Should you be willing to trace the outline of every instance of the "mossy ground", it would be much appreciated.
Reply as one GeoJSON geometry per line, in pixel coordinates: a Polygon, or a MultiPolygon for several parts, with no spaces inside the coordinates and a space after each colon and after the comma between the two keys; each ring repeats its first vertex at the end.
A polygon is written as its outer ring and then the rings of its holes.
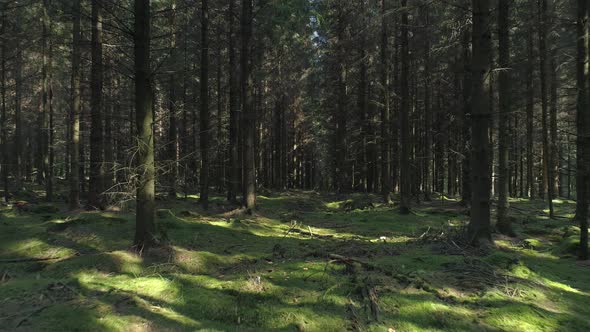
{"type": "MultiPolygon", "coordinates": [[[[221,198],[215,198],[208,213],[199,209],[195,198],[159,201],[159,223],[169,239],[169,245],[139,255],[129,250],[134,228],[133,214],[120,212],[71,214],[40,211],[20,214],[6,207],[0,214],[0,330],[47,331],[261,331],[272,330],[297,331],[590,331],[590,268],[575,261],[577,227],[568,218],[548,219],[545,215],[543,202],[513,201],[511,212],[519,239],[496,236],[496,248],[483,256],[466,250],[453,240],[453,234],[459,233],[467,218],[453,200],[436,201],[415,209],[412,215],[399,215],[396,208],[377,204],[378,199],[359,195],[339,197],[308,192],[289,192],[259,198],[259,209],[254,217],[232,212],[221,198]],[[7,259],[52,258],[44,261],[11,262],[7,259]],[[334,257],[354,258],[346,264],[334,257]]],[[[569,201],[555,201],[558,215],[569,217],[575,204],[569,201]]]]}

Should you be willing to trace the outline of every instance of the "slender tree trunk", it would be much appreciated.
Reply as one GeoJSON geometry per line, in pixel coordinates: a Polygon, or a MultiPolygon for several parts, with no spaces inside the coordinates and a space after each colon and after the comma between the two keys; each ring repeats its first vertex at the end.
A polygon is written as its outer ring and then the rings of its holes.
{"type": "Polygon", "coordinates": [[[589,16],[590,12],[589,3],[587,0],[578,0],[577,44],[577,87],[578,91],[577,102],[577,164],[576,181],[577,187],[576,214],[576,218],[580,224],[581,229],[579,259],[586,260],[589,258],[588,249],[588,217],[590,198],[590,120],[589,95],[590,73],[588,61],[590,60],[590,20],[589,16]]]}
{"type": "Polygon", "coordinates": [[[168,181],[168,194],[171,198],[176,199],[177,191],[178,165],[178,135],[177,112],[177,70],[178,66],[177,63],[178,59],[177,54],[176,7],[176,1],[173,1],[171,5],[170,27],[172,31],[172,36],[170,42],[172,64],[173,68],[171,70],[169,77],[169,91],[168,96],[169,120],[168,143],[167,149],[169,164],[170,162],[168,181]]]}
{"type": "Polygon", "coordinates": [[[510,174],[508,155],[509,155],[509,147],[512,141],[511,131],[508,127],[511,116],[511,81],[512,72],[510,56],[510,5],[508,1],[498,1],[498,27],[499,49],[499,65],[501,69],[498,80],[499,84],[498,93],[499,91],[498,133],[499,151],[498,155],[499,171],[497,221],[497,228],[502,234],[513,236],[511,221],[508,217],[509,202],[508,201],[510,174]]]}
{"type": "MultiPolygon", "coordinates": [[[[527,37],[527,50],[526,73],[526,133],[527,173],[527,192],[528,196],[532,201],[536,196],[534,173],[534,140],[533,142],[534,115],[534,40],[533,42],[534,30],[532,24],[528,24],[527,37]]],[[[534,0],[530,0],[531,4],[530,9],[535,8],[532,4],[534,0]]]]}
{"type": "Polygon", "coordinates": [[[336,126],[334,142],[334,150],[335,156],[334,161],[333,182],[337,192],[342,192],[350,189],[349,184],[349,179],[350,175],[348,171],[347,156],[347,137],[346,133],[347,123],[347,106],[346,102],[347,94],[347,73],[345,41],[346,17],[343,7],[346,5],[342,2],[338,2],[337,7],[337,26],[336,30],[337,38],[336,52],[338,77],[337,82],[337,104],[335,117],[336,121],[336,126]]]}
{"type": "MultiPolygon", "coordinates": [[[[54,167],[54,161],[55,157],[54,148],[54,120],[53,97],[53,77],[52,73],[53,61],[53,43],[49,34],[48,72],[48,122],[47,149],[48,151],[47,164],[46,168],[47,172],[45,184],[46,190],[46,200],[50,202],[53,201],[53,189],[54,167]]],[[[50,20],[49,29],[50,33],[52,30],[52,24],[50,20]]]]}
{"type": "Polygon", "coordinates": [[[381,82],[383,94],[383,105],[381,111],[381,173],[382,193],[384,201],[388,205],[391,201],[392,186],[391,173],[391,153],[390,116],[389,78],[389,62],[388,41],[389,37],[388,28],[388,22],[386,0],[381,0],[382,29],[381,34],[381,82]]]}
{"type": "Polygon", "coordinates": [[[462,176],[461,205],[465,206],[469,206],[471,202],[471,197],[472,193],[471,188],[470,166],[471,154],[471,107],[472,103],[471,98],[472,86],[471,57],[472,59],[470,48],[470,34],[467,30],[463,35],[463,40],[462,44],[463,54],[463,101],[462,128],[461,127],[463,144],[462,149],[463,156],[462,163],[462,176]]]}
{"type": "Polygon", "coordinates": [[[48,0],[44,0],[42,10],[42,43],[43,47],[42,54],[42,88],[41,95],[42,93],[41,107],[38,118],[38,139],[37,144],[38,152],[36,157],[37,159],[37,182],[40,184],[45,183],[46,179],[46,173],[48,169],[49,160],[48,151],[48,116],[49,110],[48,97],[49,93],[48,78],[48,57],[49,27],[48,0]]]}
{"type": "Polygon", "coordinates": [[[490,24],[490,0],[472,0],[473,19],[472,34],[473,53],[472,60],[472,147],[471,166],[472,192],[470,220],[468,231],[469,242],[476,246],[491,242],[490,203],[490,146],[489,135],[491,115],[489,107],[489,84],[491,68],[490,61],[490,55],[492,46],[490,24]]]}
{"type": "Polygon", "coordinates": [[[7,123],[6,96],[6,66],[7,50],[6,43],[7,39],[4,35],[6,34],[6,4],[4,4],[2,10],[1,25],[0,36],[2,36],[0,50],[1,54],[0,63],[0,105],[1,109],[0,126],[0,137],[2,148],[2,156],[1,173],[3,184],[3,196],[6,203],[9,201],[8,178],[8,174],[10,166],[10,163],[8,158],[7,123]]]}
{"type": "MultiPolygon", "coordinates": [[[[15,170],[15,185],[18,192],[22,189],[23,170],[27,168],[22,166],[26,163],[24,163],[23,155],[24,147],[22,133],[22,119],[21,110],[22,88],[22,59],[23,55],[20,40],[16,40],[16,54],[14,68],[15,92],[15,111],[14,118],[15,128],[14,139],[15,161],[16,165],[15,170]]],[[[16,36],[18,33],[17,24],[14,30],[16,36]]]]}
{"type": "MultiPolygon", "coordinates": [[[[115,92],[117,88],[115,81],[115,72],[113,68],[115,63],[112,58],[107,62],[109,63],[108,76],[107,81],[109,85],[108,96],[109,94],[109,104],[104,109],[104,136],[103,140],[104,152],[103,167],[104,171],[103,186],[103,191],[107,192],[111,190],[114,184],[115,158],[115,148],[113,132],[114,117],[116,113],[116,105],[118,101],[115,98],[115,92]]],[[[104,200],[106,202],[106,196],[104,200]]]]}
{"type": "Polygon", "coordinates": [[[239,193],[240,176],[239,153],[239,129],[240,117],[239,92],[238,81],[236,73],[239,69],[236,65],[236,59],[234,27],[234,14],[235,0],[229,0],[228,21],[229,30],[228,35],[229,44],[228,49],[229,65],[228,69],[229,79],[229,90],[230,132],[229,143],[230,153],[229,178],[227,192],[227,198],[229,202],[237,203],[236,195],[239,193]]]}
{"type": "Polygon", "coordinates": [[[256,207],[256,185],[255,162],[255,146],[256,126],[255,128],[256,113],[254,108],[253,89],[253,81],[250,60],[250,46],[252,35],[252,0],[241,0],[242,5],[241,24],[241,71],[242,103],[242,109],[244,129],[244,149],[243,153],[244,171],[244,205],[250,212],[256,207]]]}
{"type": "Polygon", "coordinates": [[[411,189],[412,179],[410,153],[411,149],[409,116],[410,108],[409,83],[409,41],[407,0],[401,0],[402,11],[401,16],[401,102],[400,117],[401,137],[400,186],[401,201],[400,212],[404,214],[409,213],[411,206],[411,189]]]}
{"type": "Polygon", "coordinates": [[[554,218],[554,211],[552,201],[554,197],[553,173],[551,165],[552,155],[552,151],[549,140],[548,115],[547,84],[547,72],[548,68],[546,39],[547,35],[547,0],[539,0],[539,42],[540,64],[541,97],[542,111],[542,134],[543,156],[544,183],[547,191],[547,201],[549,208],[549,214],[550,218],[554,218]]]}
{"type": "MultiPolygon", "coordinates": [[[[80,133],[79,156],[79,181],[80,195],[83,196],[87,192],[86,187],[87,183],[86,178],[86,167],[87,163],[86,148],[86,138],[84,134],[87,130],[87,121],[84,120],[88,117],[88,111],[83,98],[85,94],[84,85],[81,85],[80,90],[81,103],[80,116],[80,133]]],[[[81,73],[85,71],[81,69],[81,73]]]]}
{"type": "Polygon", "coordinates": [[[135,64],[135,99],[137,134],[138,149],[137,158],[138,163],[137,167],[138,185],[137,190],[136,227],[134,244],[139,251],[155,243],[155,178],[153,125],[154,121],[152,110],[153,97],[151,83],[150,54],[150,0],[135,0],[134,8],[135,16],[134,50],[135,64]]]}
{"type": "Polygon", "coordinates": [[[90,150],[89,195],[88,207],[100,209],[104,208],[104,200],[103,196],[104,186],[104,146],[103,142],[104,138],[103,133],[103,68],[102,35],[102,4],[97,0],[92,0],[92,43],[91,92],[91,117],[90,150]]]}
{"type": "MultiPolygon", "coordinates": [[[[361,143],[358,156],[357,154],[357,166],[359,178],[357,189],[366,193],[367,187],[367,173],[368,169],[367,164],[367,135],[368,131],[367,108],[367,63],[366,40],[366,35],[361,33],[359,47],[359,73],[359,82],[358,101],[360,130],[360,139],[361,143]]],[[[366,27],[366,22],[365,18],[367,14],[365,7],[365,0],[360,0],[360,11],[362,18],[362,25],[359,29],[364,30],[366,27]]]]}
{"type": "Polygon", "coordinates": [[[552,176],[551,182],[553,186],[554,199],[559,192],[559,164],[557,123],[558,103],[558,86],[559,84],[557,72],[557,50],[554,46],[550,52],[550,61],[549,65],[550,77],[550,97],[549,120],[550,142],[550,164],[552,176]]]}
{"type": "Polygon", "coordinates": [[[431,201],[432,166],[431,168],[433,156],[432,147],[433,143],[432,134],[432,112],[430,103],[431,85],[431,67],[430,50],[431,46],[430,39],[430,26],[428,8],[425,8],[423,15],[425,16],[425,28],[426,30],[424,36],[425,39],[424,48],[424,117],[425,152],[424,167],[424,179],[423,183],[424,189],[424,201],[431,201]]]}
{"type": "Polygon", "coordinates": [[[200,203],[204,209],[208,209],[209,193],[209,188],[210,164],[209,158],[210,151],[210,138],[211,134],[210,129],[209,98],[209,42],[208,27],[209,21],[208,0],[201,0],[202,9],[201,16],[201,57],[200,90],[200,100],[201,104],[200,113],[200,140],[201,160],[200,183],[200,203]]]}

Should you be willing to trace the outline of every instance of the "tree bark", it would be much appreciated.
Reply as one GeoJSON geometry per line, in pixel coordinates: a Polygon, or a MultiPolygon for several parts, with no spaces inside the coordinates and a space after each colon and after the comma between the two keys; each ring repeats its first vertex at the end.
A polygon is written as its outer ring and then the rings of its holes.
{"type": "MultiPolygon", "coordinates": [[[[368,169],[367,148],[367,141],[368,125],[367,114],[368,110],[367,93],[367,61],[366,40],[366,36],[363,32],[360,37],[361,39],[359,45],[359,68],[358,105],[360,128],[360,148],[356,158],[357,172],[359,179],[357,182],[357,190],[365,192],[367,191],[367,173],[368,169]]],[[[367,14],[365,7],[365,0],[360,0],[360,15],[363,17],[360,29],[363,30],[366,28],[366,22],[365,18],[367,14]]]]}
{"type": "Polygon", "coordinates": [[[204,209],[208,209],[209,193],[209,183],[210,167],[209,163],[210,145],[210,125],[209,102],[209,42],[208,27],[209,21],[208,0],[201,0],[202,9],[201,16],[201,51],[200,96],[201,107],[200,110],[200,140],[201,160],[200,183],[200,204],[204,209]]]}
{"type": "Polygon", "coordinates": [[[336,124],[334,142],[334,150],[335,156],[334,161],[333,180],[336,191],[340,193],[350,189],[348,180],[350,176],[348,171],[347,154],[347,139],[346,135],[347,125],[347,110],[346,106],[347,90],[347,73],[345,41],[346,17],[344,10],[345,3],[338,1],[337,8],[337,25],[336,30],[337,40],[336,44],[337,87],[337,91],[336,112],[335,116],[336,124]]]}
{"type": "MultiPolygon", "coordinates": [[[[534,143],[533,139],[534,117],[534,42],[533,38],[534,34],[533,25],[529,23],[527,33],[527,50],[526,73],[526,133],[527,173],[527,192],[528,196],[532,201],[536,196],[534,173],[534,143]]],[[[534,8],[533,3],[534,0],[530,0],[531,3],[530,8],[534,8]]]]}
{"type": "Polygon", "coordinates": [[[90,144],[89,196],[88,207],[93,208],[100,209],[104,208],[104,199],[103,195],[104,187],[104,146],[103,142],[104,138],[103,133],[103,62],[102,39],[102,4],[97,0],[92,0],[92,32],[91,51],[92,55],[91,78],[91,121],[90,144]]]}
{"type": "Polygon", "coordinates": [[[135,0],[134,9],[135,16],[134,23],[135,31],[134,35],[135,81],[135,102],[138,150],[137,157],[138,163],[137,167],[138,185],[137,189],[136,226],[134,245],[139,250],[154,244],[155,240],[155,176],[154,153],[154,141],[153,128],[154,122],[152,110],[153,98],[151,83],[150,54],[150,0],[135,0]]]}
{"type": "Polygon", "coordinates": [[[466,206],[470,206],[472,193],[471,188],[470,166],[471,154],[471,102],[472,80],[471,59],[472,57],[470,49],[470,31],[465,31],[463,35],[462,47],[463,51],[463,96],[462,133],[463,146],[461,150],[463,154],[462,165],[462,176],[461,205],[466,206]]]}
{"type": "Polygon", "coordinates": [[[388,41],[389,37],[388,28],[388,21],[386,4],[386,0],[381,0],[382,29],[381,34],[381,83],[382,87],[383,105],[381,111],[381,173],[382,193],[385,204],[391,203],[392,186],[391,173],[391,146],[390,123],[390,108],[389,85],[389,62],[388,41]]]}
{"type": "Polygon", "coordinates": [[[239,90],[237,75],[235,74],[238,70],[236,63],[234,15],[235,0],[229,0],[228,19],[228,24],[229,28],[228,37],[229,42],[228,49],[229,65],[228,69],[229,79],[229,91],[230,131],[229,144],[230,154],[229,177],[227,192],[227,198],[229,202],[237,203],[237,195],[239,191],[240,177],[239,152],[238,146],[239,144],[239,127],[240,119],[239,90]]]}
{"type": "Polygon", "coordinates": [[[410,107],[409,84],[409,33],[407,0],[401,0],[402,11],[401,16],[401,102],[400,117],[401,149],[400,172],[400,191],[401,197],[400,208],[400,212],[405,214],[410,212],[411,204],[411,187],[412,181],[410,153],[411,149],[409,115],[410,107]]]}
{"type": "Polygon", "coordinates": [[[542,135],[543,155],[544,185],[546,189],[547,195],[546,197],[549,208],[549,213],[550,219],[554,217],[553,201],[554,195],[553,172],[551,164],[552,156],[552,151],[549,140],[548,115],[547,81],[547,73],[548,67],[546,38],[547,40],[547,0],[539,0],[539,53],[540,59],[539,63],[540,67],[541,94],[542,114],[542,135]]]}
{"type": "Polygon", "coordinates": [[[169,77],[169,91],[168,96],[169,120],[168,143],[167,152],[168,150],[168,159],[170,164],[168,178],[168,196],[176,200],[177,190],[178,166],[178,135],[177,112],[177,65],[177,48],[176,13],[176,3],[174,0],[171,5],[171,16],[170,21],[172,37],[170,42],[172,65],[171,71],[169,77]]]}
{"type": "Polygon", "coordinates": [[[49,110],[48,97],[49,93],[48,76],[48,59],[49,27],[48,0],[44,0],[42,10],[42,71],[41,75],[42,79],[41,86],[42,90],[41,93],[42,97],[41,104],[41,108],[37,119],[38,123],[37,156],[37,182],[40,184],[44,184],[47,180],[46,176],[48,169],[49,160],[48,151],[48,118],[49,110]]]}
{"type": "Polygon", "coordinates": [[[586,260],[589,258],[588,247],[588,217],[590,198],[590,120],[589,95],[590,73],[588,61],[590,60],[590,28],[589,13],[590,9],[588,0],[578,0],[577,37],[577,59],[576,63],[577,77],[577,88],[578,92],[577,101],[577,142],[576,140],[577,150],[576,182],[577,186],[576,218],[580,224],[581,229],[579,259],[586,260]]]}
{"type": "Polygon", "coordinates": [[[500,233],[511,236],[514,235],[510,219],[508,215],[509,204],[508,200],[510,175],[509,162],[509,147],[512,142],[511,131],[508,127],[510,120],[512,111],[511,102],[511,81],[512,72],[510,56],[510,5],[508,1],[498,1],[498,27],[499,49],[499,64],[500,68],[498,80],[499,86],[498,90],[499,94],[498,140],[499,144],[498,161],[499,166],[498,193],[497,222],[497,228],[500,233]]]}
{"type": "MultiPolygon", "coordinates": [[[[6,96],[6,66],[7,50],[6,43],[7,39],[4,35],[6,34],[6,27],[7,23],[6,16],[6,4],[4,4],[2,10],[0,37],[1,35],[2,37],[0,49],[1,54],[0,63],[0,107],[1,111],[0,118],[0,139],[2,147],[2,155],[1,174],[3,185],[3,197],[6,203],[9,201],[8,176],[10,165],[8,158],[7,123],[6,96]]],[[[18,168],[21,165],[17,165],[18,168]]]]}
{"type": "Polygon", "coordinates": [[[431,46],[430,37],[430,26],[428,8],[425,8],[423,15],[425,16],[425,28],[426,30],[424,36],[425,40],[424,47],[424,137],[425,142],[424,145],[425,151],[423,188],[424,186],[424,201],[431,201],[432,187],[432,166],[433,153],[432,148],[433,144],[432,131],[432,112],[430,103],[431,91],[431,63],[430,50],[431,46]]]}
{"type": "MultiPolygon", "coordinates": [[[[21,112],[22,86],[23,81],[22,76],[22,60],[23,56],[22,47],[20,42],[17,38],[16,45],[16,54],[14,68],[15,94],[15,112],[14,117],[15,129],[14,138],[15,160],[16,164],[15,171],[15,185],[18,191],[22,190],[23,169],[27,169],[24,165],[23,153],[24,151],[22,129],[22,116],[21,112]]],[[[14,30],[16,36],[19,32],[17,28],[18,24],[16,24],[14,30]]]]}
{"type": "Polygon", "coordinates": [[[490,55],[492,46],[490,24],[490,0],[472,0],[473,21],[472,36],[473,53],[472,59],[472,139],[471,174],[472,192],[470,220],[468,231],[468,239],[471,244],[477,246],[491,242],[490,203],[490,147],[489,134],[491,117],[489,99],[489,83],[491,70],[490,61],[490,55]]]}
{"type": "Polygon", "coordinates": [[[558,135],[557,124],[558,102],[558,88],[559,84],[557,72],[557,50],[554,46],[550,52],[549,70],[550,72],[550,96],[549,119],[550,145],[550,164],[552,176],[551,182],[553,186],[553,190],[554,198],[559,194],[559,174],[558,135]]]}
{"type": "Polygon", "coordinates": [[[244,168],[244,207],[251,212],[255,208],[256,204],[255,146],[256,132],[255,122],[256,118],[256,113],[254,108],[252,71],[250,61],[250,46],[252,34],[252,0],[241,0],[242,5],[241,22],[241,68],[242,108],[244,131],[244,147],[243,156],[244,168]]]}

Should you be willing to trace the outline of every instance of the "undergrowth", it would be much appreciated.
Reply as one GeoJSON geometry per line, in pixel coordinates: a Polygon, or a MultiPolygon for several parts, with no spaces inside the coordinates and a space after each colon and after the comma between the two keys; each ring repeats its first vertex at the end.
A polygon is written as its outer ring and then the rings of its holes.
{"type": "MultiPolygon", "coordinates": [[[[513,201],[511,213],[519,238],[495,237],[496,247],[489,252],[478,252],[465,247],[457,238],[467,219],[465,211],[453,200],[441,200],[424,204],[409,215],[400,215],[395,207],[380,204],[378,198],[361,195],[339,197],[308,192],[287,192],[258,198],[260,206],[254,216],[242,214],[219,198],[214,199],[209,211],[199,210],[196,198],[159,201],[159,226],[168,243],[139,255],[130,250],[134,227],[133,212],[88,212],[66,213],[64,206],[54,205],[28,211],[2,210],[0,222],[0,330],[13,331],[264,331],[269,330],[300,331],[590,331],[590,275],[587,267],[574,261],[579,229],[567,218],[547,219],[541,202],[513,201]]],[[[574,205],[568,201],[557,201],[557,213],[564,216],[572,213],[574,205]]]]}

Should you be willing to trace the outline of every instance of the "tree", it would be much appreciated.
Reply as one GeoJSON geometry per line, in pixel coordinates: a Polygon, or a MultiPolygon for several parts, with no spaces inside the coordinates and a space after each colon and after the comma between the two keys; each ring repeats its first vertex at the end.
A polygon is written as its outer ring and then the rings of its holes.
{"type": "Polygon", "coordinates": [[[6,203],[9,201],[8,180],[9,164],[8,160],[7,121],[6,90],[6,75],[7,49],[6,45],[7,39],[5,36],[7,23],[5,9],[7,4],[3,4],[2,7],[0,37],[1,35],[0,56],[0,143],[2,146],[1,157],[2,163],[0,164],[0,168],[3,185],[3,197],[6,203]]]}
{"type": "Polygon", "coordinates": [[[463,73],[463,91],[462,89],[463,99],[462,126],[461,131],[463,142],[463,149],[461,150],[464,155],[462,162],[462,178],[461,205],[466,206],[470,206],[472,193],[471,188],[471,176],[470,178],[471,167],[470,163],[471,157],[471,104],[472,78],[471,64],[472,56],[470,48],[470,44],[471,35],[469,29],[463,33],[462,39],[463,73]]]}
{"type": "MultiPolygon", "coordinates": [[[[14,122],[15,124],[14,139],[15,160],[16,164],[14,175],[15,179],[15,185],[18,190],[22,190],[23,166],[24,162],[23,157],[23,139],[22,116],[21,111],[22,89],[22,63],[23,53],[20,40],[17,37],[15,46],[16,50],[16,53],[14,61],[14,76],[15,86],[14,90],[15,98],[15,105],[14,122]]],[[[19,31],[18,24],[14,24],[14,32],[18,37],[19,31]]]]}
{"type": "Polygon", "coordinates": [[[230,163],[229,167],[230,169],[227,192],[227,200],[233,203],[237,203],[236,195],[239,193],[240,176],[239,153],[239,132],[240,114],[238,76],[235,74],[239,68],[236,61],[234,15],[235,0],[229,0],[228,16],[228,52],[229,62],[228,66],[229,82],[229,95],[230,125],[229,133],[230,163]]]}
{"type": "Polygon", "coordinates": [[[509,146],[512,140],[511,133],[508,127],[511,114],[511,75],[512,71],[510,57],[510,5],[508,1],[498,1],[498,27],[499,49],[499,62],[500,70],[498,80],[499,86],[498,91],[499,99],[498,138],[499,146],[498,159],[499,167],[498,190],[497,227],[501,233],[512,236],[514,235],[512,228],[511,221],[508,215],[509,202],[508,201],[510,176],[509,167],[509,146]]]}
{"type": "Polygon", "coordinates": [[[201,187],[200,194],[200,204],[206,209],[208,205],[210,166],[209,164],[210,134],[209,93],[209,42],[208,27],[209,21],[208,0],[201,0],[202,5],[201,18],[201,63],[200,86],[201,90],[200,97],[201,104],[200,113],[200,138],[201,160],[200,183],[201,187]]]}
{"type": "MultiPolygon", "coordinates": [[[[526,140],[527,162],[527,191],[529,199],[534,199],[536,195],[534,176],[533,134],[534,108],[534,81],[534,32],[533,25],[529,22],[527,31],[526,44],[527,51],[526,70],[526,140]]],[[[529,8],[534,8],[533,4],[534,0],[529,0],[529,8]]]]}
{"type": "Polygon", "coordinates": [[[381,0],[381,12],[382,18],[381,43],[380,47],[381,57],[381,86],[383,98],[381,112],[381,173],[382,193],[384,201],[388,205],[391,201],[392,184],[391,175],[391,153],[390,116],[389,76],[389,62],[388,41],[389,37],[388,28],[388,21],[386,4],[386,0],[381,0]]]}
{"type": "Polygon", "coordinates": [[[104,168],[103,121],[103,76],[102,23],[102,4],[97,0],[92,0],[92,32],[91,51],[92,55],[91,78],[91,117],[90,150],[89,195],[88,206],[92,208],[96,208],[100,209],[104,208],[104,200],[103,196],[105,172],[104,168]]]}
{"type": "Polygon", "coordinates": [[[252,34],[252,0],[241,0],[242,7],[241,18],[241,51],[240,56],[242,99],[242,114],[244,133],[244,177],[243,181],[244,197],[244,205],[248,211],[252,211],[256,205],[256,178],[255,155],[255,149],[256,125],[255,127],[256,113],[254,107],[253,90],[253,80],[251,71],[250,54],[250,46],[252,34]]]}
{"type": "Polygon", "coordinates": [[[80,65],[81,59],[81,53],[80,42],[81,38],[80,7],[80,0],[74,0],[72,9],[73,29],[72,74],[71,88],[72,92],[72,99],[70,119],[70,173],[69,182],[70,186],[69,207],[73,210],[78,208],[80,203],[79,163],[80,151],[80,125],[81,103],[81,69],[80,65]]]}
{"type": "Polygon", "coordinates": [[[405,214],[410,212],[411,202],[411,186],[412,182],[410,154],[411,149],[409,114],[410,110],[409,81],[409,71],[410,67],[409,50],[409,30],[408,15],[407,0],[401,0],[402,13],[401,14],[401,105],[400,113],[401,143],[401,150],[400,189],[401,199],[400,212],[405,214]]]}
{"type": "Polygon", "coordinates": [[[336,103],[335,116],[334,114],[336,124],[334,140],[334,152],[335,154],[333,172],[333,182],[337,192],[342,192],[349,189],[349,177],[347,155],[347,139],[346,135],[347,125],[347,68],[346,59],[345,36],[346,28],[347,24],[346,20],[345,7],[346,3],[338,2],[336,6],[336,37],[337,81],[336,92],[337,98],[336,103]]]}
{"type": "Polygon", "coordinates": [[[134,68],[135,76],[135,100],[137,135],[137,170],[138,184],[136,196],[136,227],[134,244],[138,251],[155,244],[155,175],[153,126],[154,122],[152,110],[153,102],[150,62],[150,37],[151,33],[150,20],[151,15],[150,0],[135,0],[134,7],[134,54],[135,64],[134,68]]]}
{"type": "Polygon", "coordinates": [[[48,59],[50,38],[49,33],[50,20],[49,13],[49,0],[44,0],[42,8],[42,51],[41,96],[42,102],[41,109],[37,118],[38,125],[37,138],[37,180],[38,183],[44,183],[46,188],[46,197],[47,201],[51,199],[51,192],[47,190],[50,186],[47,182],[52,180],[47,176],[49,165],[48,145],[49,129],[48,117],[49,113],[49,61],[48,59]]]}
{"type": "Polygon", "coordinates": [[[431,61],[430,50],[431,46],[430,37],[430,23],[429,8],[424,8],[423,14],[425,22],[424,47],[424,122],[425,150],[424,154],[425,158],[424,163],[424,201],[431,201],[432,187],[432,166],[433,153],[432,149],[433,143],[432,131],[430,129],[432,125],[431,92],[431,61]]]}
{"type": "Polygon", "coordinates": [[[470,219],[468,230],[468,241],[475,246],[484,245],[491,241],[490,204],[490,148],[489,135],[491,115],[489,107],[489,84],[491,69],[490,63],[491,43],[491,32],[489,27],[490,19],[490,0],[472,0],[472,12],[473,16],[472,33],[472,89],[471,93],[472,109],[472,136],[471,175],[472,193],[470,219]]]}
{"type": "Polygon", "coordinates": [[[576,114],[577,128],[577,172],[576,177],[577,187],[576,218],[580,225],[580,244],[579,259],[586,260],[589,258],[588,249],[588,218],[590,195],[590,117],[589,90],[590,76],[588,62],[590,55],[590,25],[589,14],[590,8],[587,0],[578,0],[577,33],[577,59],[576,63],[577,81],[577,110],[576,114]]]}
{"type": "Polygon", "coordinates": [[[547,22],[548,18],[547,11],[547,0],[539,0],[539,58],[541,90],[542,122],[543,167],[544,181],[544,190],[547,194],[546,198],[549,208],[549,214],[550,218],[554,217],[553,201],[554,195],[553,173],[551,165],[552,155],[552,150],[549,142],[548,113],[547,82],[547,75],[548,67],[546,38],[547,40],[547,22]]]}
{"type": "Polygon", "coordinates": [[[171,5],[170,26],[172,36],[170,40],[171,64],[171,69],[169,77],[169,108],[169,117],[168,144],[167,148],[170,167],[168,179],[169,188],[168,193],[171,198],[175,199],[177,194],[178,160],[178,140],[177,107],[177,76],[178,66],[176,62],[178,61],[177,53],[176,8],[176,1],[173,1],[171,5]]]}

